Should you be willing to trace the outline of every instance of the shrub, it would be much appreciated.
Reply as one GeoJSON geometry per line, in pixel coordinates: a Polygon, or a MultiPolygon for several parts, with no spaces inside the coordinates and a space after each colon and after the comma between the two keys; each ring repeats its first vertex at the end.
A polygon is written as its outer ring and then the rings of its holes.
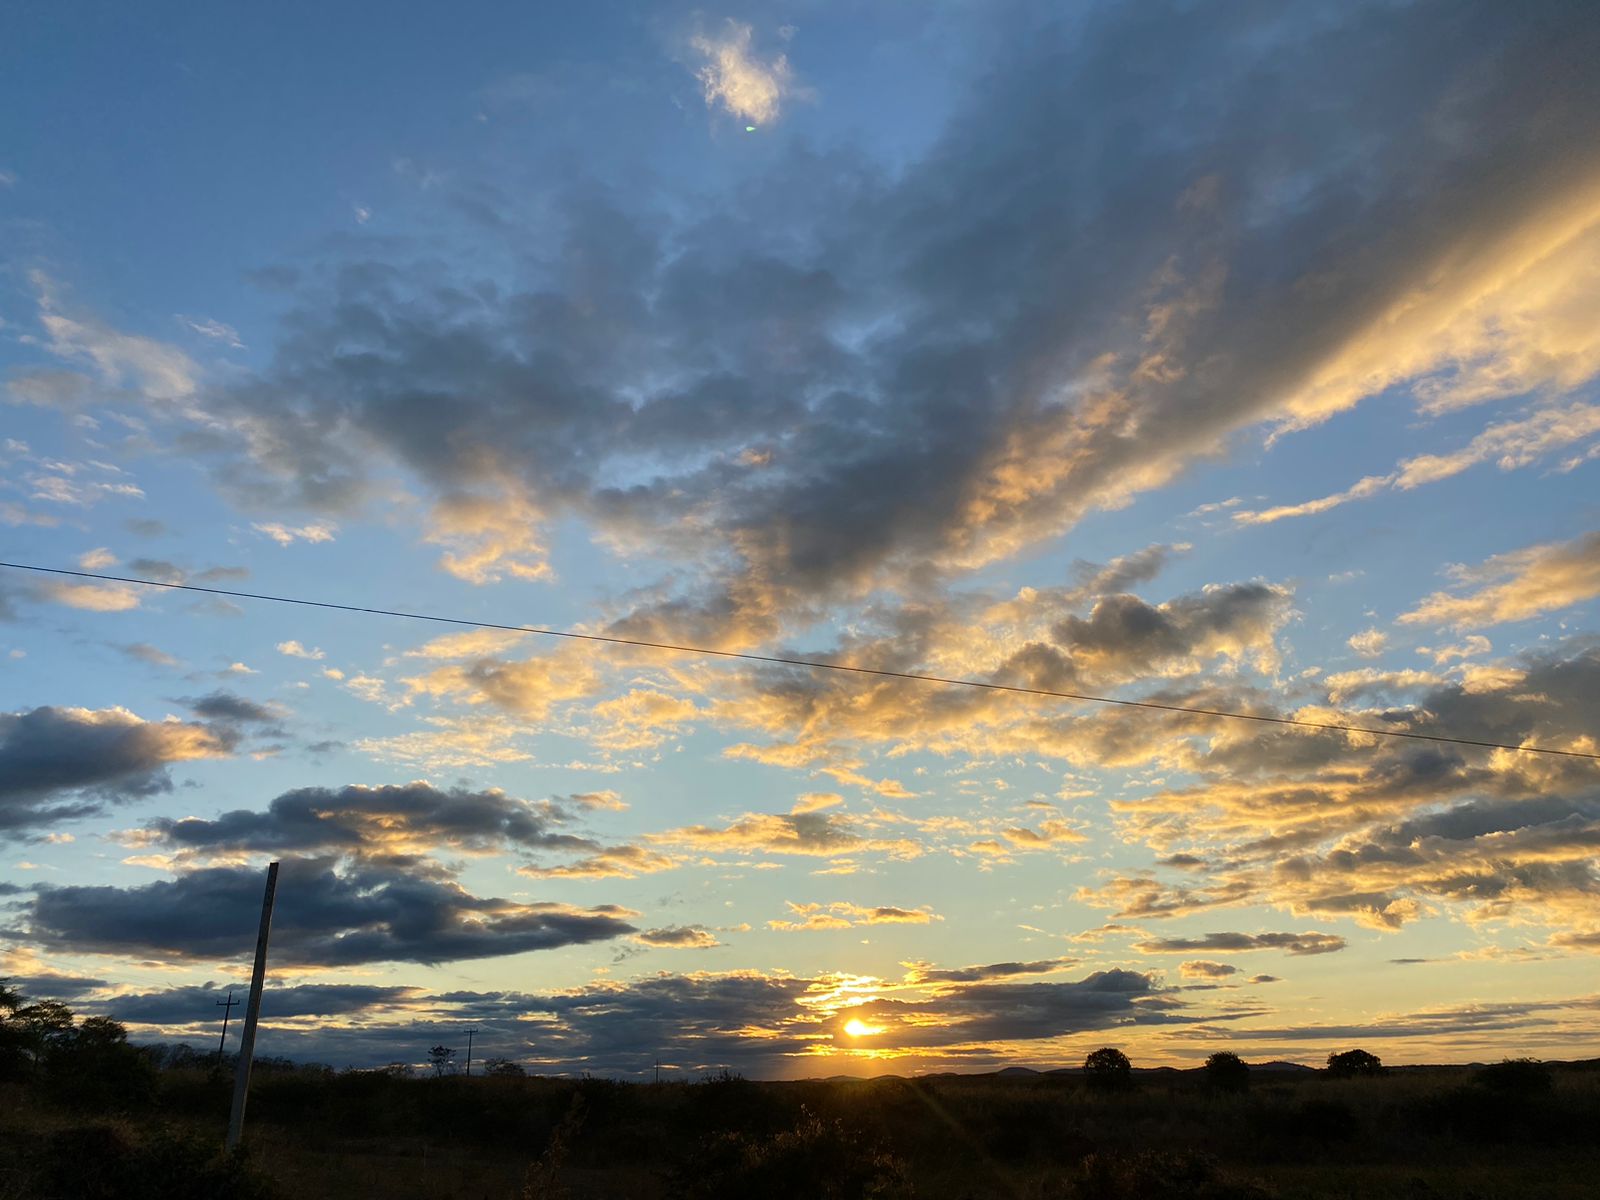
{"type": "Polygon", "coordinates": [[[1073,1200],[1268,1200],[1271,1194],[1251,1182],[1229,1180],[1209,1157],[1187,1152],[1171,1153],[1147,1150],[1134,1153],[1095,1153],[1084,1159],[1067,1195],[1073,1200]]]}
{"type": "Polygon", "coordinates": [[[213,1141],[162,1130],[144,1142],[136,1142],[112,1125],[92,1125],[61,1130],[48,1137],[36,1151],[35,1163],[40,1195],[72,1197],[76,1200],[213,1200],[220,1196],[233,1200],[270,1200],[278,1194],[270,1180],[255,1169],[242,1150],[225,1155],[213,1141]]]}
{"type": "Polygon", "coordinates": [[[1338,1053],[1330,1053],[1327,1060],[1327,1070],[1330,1076],[1340,1078],[1373,1077],[1383,1074],[1383,1066],[1379,1057],[1361,1049],[1354,1049],[1338,1053]]]}
{"type": "Polygon", "coordinates": [[[1485,1067],[1474,1073],[1472,1082],[1495,1091],[1516,1096],[1534,1096],[1547,1093],[1553,1088],[1553,1079],[1550,1070],[1544,1063],[1531,1058],[1508,1059],[1485,1067]]]}
{"type": "Polygon", "coordinates": [[[767,1200],[885,1200],[910,1195],[903,1164],[835,1119],[826,1121],[804,1109],[794,1127],[766,1136],[727,1132],[704,1140],[676,1174],[673,1195],[688,1200],[745,1200],[755,1196],[767,1200]]]}
{"type": "Polygon", "coordinates": [[[1291,1133],[1319,1142],[1349,1141],[1359,1133],[1359,1122],[1353,1109],[1341,1101],[1325,1099],[1312,1099],[1303,1102],[1289,1114],[1288,1127],[1291,1133]]]}
{"type": "Polygon", "coordinates": [[[1220,1051],[1209,1056],[1204,1065],[1205,1075],[1208,1084],[1219,1091],[1240,1092],[1247,1089],[1250,1081],[1250,1069],[1237,1054],[1229,1051],[1220,1051]]]}
{"type": "Polygon", "coordinates": [[[1107,1047],[1092,1052],[1086,1057],[1083,1070],[1086,1080],[1094,1087],[1111,1090],[1125,1088],[1131,1084],[1132,1072],[1130,1060],[1118,1049],[1107,1047]]]}

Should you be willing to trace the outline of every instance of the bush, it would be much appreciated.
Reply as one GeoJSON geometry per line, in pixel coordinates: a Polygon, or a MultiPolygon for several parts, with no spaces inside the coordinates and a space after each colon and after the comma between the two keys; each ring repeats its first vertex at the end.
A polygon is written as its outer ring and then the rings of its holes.
{"type": "Polygon", "coordinates": [[[1330,1053],[1327,1062],[1327,1070],[1330,1076],[1340,1078],[1375,1077],[1383,1073],[1383,1066],[1379,1057],[1361,1049],[1353,1049],[1340,1053],[1330,1053]]]}
{"type": "Polygon", "coordinates": [[[1536,1096],[1550,1092],[1553,1086],[1553,1078],[1549,1069],[1544,1063],[1531,1058],[1508,1059],[1485,1067],[1474,1073],[1473,1082],[1491,1090],[1514,1096],[1536,1096]]]}
{"type": "Polygon", "coordinates": [[[765,1200],[885,1200],[910,1194],[903,1165],[895,1158],[847,1128],[840,1120],[824,1120],[804,1109],[796,1126],[769,1136],[729,1133],[705,1139],[677,1172],[671,1194],[684,1200],[745,1200],[757,1196],[765,1200]]]}
{"type": "Polygon", "coordinates": [[[1229,1051],[1220,1051],[1209,1056],[1204,1065],[1206,1082],[1218,1091],[1241,1092],[1248,1088],[1250,1079],[1250,1069],[1237,1054],[1229,1051]]]}
{"type": "Polygon", "coordinates": [[[1144,1151],[1133,1153],[1095,1153],[1083,1161],[1067,1195],[1073,1200],[1268,1200],[1271,1194],[1253,1183],[1227,1179],[1211,1159],[1195,1153],[1144,1151]]]}
{"type": "Polygon", "coordinates": [[[1085,1077],[1091,1086],[1103,1089],[1114,1090],[1130,1086],[1132,1079],[1131,1061],[1119,1050],[1107,1047],[1091,1052],[1086,1058],[1083,1069],[1085,1077]]]}
{"type": "Polygon", "coordinates": [[[1358,1134],[1360,1126],[1354,1110],[1348,1105],[1338,1100],[1312,1099],[1303,1102],[1288,1115],[1288,1131],[1294,1134],[1318,1142],[1340,1142],[1352,1140],[1358,1134]]]}
{"type": "Polygon", "coordinates": [[[39,1195],[72,1197],[76,1200],[216,1200],[271,1200],[279,1194],[270,1181],[253,1167],[242,1150],[225,1155],[213,1141],[162,1131],[143,1142],[135,1142],[113,1125],[96,1125],[64,1129],[47,1138],[36,1152],[35,1163],[39,1195]]]}

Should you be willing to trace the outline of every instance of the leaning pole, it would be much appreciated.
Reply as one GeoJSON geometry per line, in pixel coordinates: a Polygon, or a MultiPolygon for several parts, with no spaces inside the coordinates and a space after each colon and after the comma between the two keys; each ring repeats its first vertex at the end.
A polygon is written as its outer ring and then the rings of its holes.
{"type": "Polygon", "coordinates": [[[237,1147],[241,1138],[250,1078],[257,1025],[263,988],[269,935],[279,863],[275,861],[269,864],[255,953],[253,973],[236,1069],[234,1093],[225,1149],[230,1151],[237,1147]]]}

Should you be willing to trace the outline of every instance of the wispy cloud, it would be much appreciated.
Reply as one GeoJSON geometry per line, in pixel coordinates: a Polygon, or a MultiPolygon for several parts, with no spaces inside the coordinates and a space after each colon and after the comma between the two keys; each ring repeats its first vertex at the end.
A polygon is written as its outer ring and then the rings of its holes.
{"type": "Polygon", "coordinates": [[[1572,606],[1600,595],[1600,532],[1592,532],[1564,543],[1546,543],[1492,557],[1476,567],[1459,569],[1458,576],[1470,589],[1459,593],[1437,592],[1397,619],[1402,623],[1475,628],[1526,619],[1572,606]]]}

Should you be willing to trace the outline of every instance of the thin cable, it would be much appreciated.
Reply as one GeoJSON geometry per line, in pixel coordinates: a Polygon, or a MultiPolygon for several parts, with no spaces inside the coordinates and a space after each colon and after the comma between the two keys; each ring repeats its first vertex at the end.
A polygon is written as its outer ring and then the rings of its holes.
{"type": "Polygon", "coordinates": [[[1137,700],[1115,698],[974,680],[708,648],[572,631],[498,623],[281,596],[0,561],[0,568],[244,599],[477,628],[508,631],[573,640],[654,649],[696,655],[964,687],[1115,706],[1173,712],[1280,725],[1584,759],[1600,761],[1600,753],[1531,746],[1404,731],[1380,729],[1137,700]]]}

